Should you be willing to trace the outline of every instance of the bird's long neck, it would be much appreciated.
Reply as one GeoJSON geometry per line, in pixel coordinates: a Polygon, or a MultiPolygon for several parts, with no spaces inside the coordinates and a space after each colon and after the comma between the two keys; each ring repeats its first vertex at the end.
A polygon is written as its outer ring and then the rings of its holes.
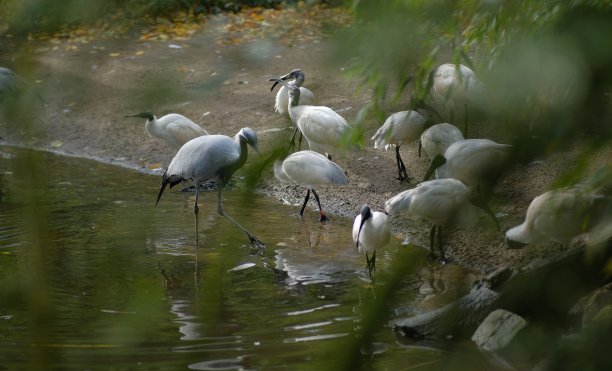
{"type": "Polygon", "coordinates": [[[300,89],[295,89],[290,95],[289,93],[288,106],[288,110],[290,117],[294,123],[296,123],[298,118],[301,111],[298,107],[300,107],[299,102],[300,95],[299,90],[300,89]]]}
{"type": "Polygon", "coordinates": [[[289,115],[291,119],[294,124],[297,124],[297,122],[302,113],[303,109],[309,106],[293,106],[289,105],[289,115]]]}
{"type": "Polygon", "coordinates": [[[237,146],[240,152],[238,160],[226,168],[223,173],[219,175],[221,183],[225,185],[236,171],[243,166],[247,159],[248,155],[248,149],[247,143],[240,138],[240,134],[237,134],[234,138],[235,145],[237,146]]]}
{"type": "Polygon", "coordinates": [[[241,139],[239,135],[235,135],[237,136],[234,139],[236,144],[238,145],[240,152],[239,161],[238,159],[237,164],[238,168],[243,166],[246,161],[248,156],[248,145],[246,141],[241,139]]]}

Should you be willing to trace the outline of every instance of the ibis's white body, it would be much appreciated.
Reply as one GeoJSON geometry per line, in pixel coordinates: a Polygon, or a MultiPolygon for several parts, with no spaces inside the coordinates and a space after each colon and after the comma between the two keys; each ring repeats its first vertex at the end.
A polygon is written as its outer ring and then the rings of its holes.
{"type": "Polygon", "coordinates": [[[420,138],[422,147],[426,154],[432,159],[438,155],[444,155],[449,146],[458,141],[464,140],[464,136],[458,128],[451,124],[447,123],[442,123],[440,124],[434,125],[427,129],[422,133],[420,138]]]}
{"type": "Polygon", "coordinates": [[[452,178],[457,179],[470,188],[476,187],[481,184],[489,184],[497,179],[503,170],[509,159],[512,146],[505,144],[500,144],[487,139],[468,139],[455,142],[449,146],[445,152],[446,163],[436,169],[436,179],[452,178]]]}
{"type": "MultiPolygon", "coordinates": [[[[275,104],[275,111],[284,116],[290,118],[289,113],[288,107],[289,101],[288,93],[287,89],[283,86],[281,86],[278,91],[276,95],[275,104]]],[[[304,87],[300,87],[300,104],[305,105],[310,105],[314,104],[315,100],[314,93],[308,89],[304,87]]]]}
{"type": "Polygon", "coordinates": [[[316,185],[329,184],[334,184],[343,185],[348,183],[349,181],[341,167],[324,156],[316,152],[309,150],[303,150],[289,155],[283,162],[277,161],[274,168],[275,175],[279,181],[297,184],[308,189],[314,189],[316,185]]]}
{"type": "Polygon", "coordinates": [[[604,196],[588,193],[581,190],[563,189],[547,192],[534,198],[527,209],[525,220],[522,224],[510,229],[506,233],[507,239],[525,244],[541,244],[552,240],[560,243],[565,246],[569,246],[574,238],[590,230],[597,222],[601,218],[605,200],[604,196]]]}
{"type": "Polygon", "coordinates": [[[450,112],[454,112],[455,115],[464,111],[464,107],[472,105],[482,97],[484,89],[482,83],[471,69],[463,65],[448,64],[444,64],[433,70],[431,78],[431,87],[429,93],[434,107],[447,118],[450,112]]]}
{"type": "Polygon", "coordinates": [[[342,152],[343,148],[341,148],[343,141],[352,136],[353,129],[344,118],[330,108],[325,106],[300,105],[289,107],[291,120],[295,123],[303,135],[308,140],[310,150],[323,154],[336,154],[342,152]]]}
{"type": "Polygon", "coordinates": [[[169,145],[175,148],[179,148],[192,139],[208,134],[207,131],[183,115],[173,113],[157,118],[155,115],[153,120],[147,120],[145,127],[150,136],[162,139],[169,145]]]}
{"type": "Polygon", "coordinates": [[[359,233],[362,217],[361,213],[355,217],[352,232],[352,237],[354,242],[357,243],[357,239],[359,234],[358,252],[363,253],[369,253],[373,252],[378,248],[385,246],[388,242],[390,238],[390,226],[387,215],[381,212],[375,212],[372,212],[372,216],[366,220],[361,228],[361,232],[359,233]]]}
{"type": "Polygon", "coordinates": [[[400,193],[385,202],[385,211],[390,215],[398,214],[402,212],[416,218],[430,220],[434,226],[443,226],[456,223],[464,223],[471,222],[475,210],[469,202],[470,193],[468,188],[460,181],[455,179],[439,179],[422,182],[414,188],[400,193]]]}
{"type": "Polygon", "coordinates": [[[418,112],[409,110],[397,112],[388,117],[383,124],[377,131],[372,138],[375,148],[385,147],[386,150],[392,145],[398,146],[416,141],[424,130],[427,119],[418,112]]]}

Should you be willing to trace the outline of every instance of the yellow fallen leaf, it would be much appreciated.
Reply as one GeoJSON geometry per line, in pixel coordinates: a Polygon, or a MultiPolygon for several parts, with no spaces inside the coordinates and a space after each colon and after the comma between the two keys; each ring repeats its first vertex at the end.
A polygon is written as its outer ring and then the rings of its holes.
{"type": "Polygon", "coordinates": [[[56,140],[51,143],[51,146],[55,148],[59,148],[63,146],[63,142],[59,141],[61,140],[56,140]]]}
{"type": "Polygon", "coordinates": [[[137,50],[135,54],[138,55],[143,55],[144,53],[144,51],[140,50],[138,52],[137,50]]]}
{"type": "Polygon", "coordinates": [[[109,56],[112,57],[116,57],[120,56],[120,53],[116,52],[112,52],[114,53],[110,53],[109,56]]]}

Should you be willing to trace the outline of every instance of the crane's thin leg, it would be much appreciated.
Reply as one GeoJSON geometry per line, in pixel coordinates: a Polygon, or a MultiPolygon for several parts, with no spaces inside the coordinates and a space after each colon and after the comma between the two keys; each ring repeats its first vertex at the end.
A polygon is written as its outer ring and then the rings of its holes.
{"type": "Polygon", "coordinates": [[[223,211],[221,200],[221,194],[223,185],[221,182],[218,186],[218,193],[217,212],[223,216],[235,225],[244,232],[248,236],[251,246],[262,250],[265,248],[265,244],[253,235],[240,224],[227,214],[223,211]]]}
{"type": "Polygon", "coordinates": [[[320,221],[323,222],[327,221],[328,219],[324,213],[322,209],[319,197],[315,190],[313,188],[312,192],[318,205],[320,214],[320,221]]]}
{"type": "Polygon", "coordinates": [[[197,289],[199,289],[200,274],[200,270],[198,252],[197,245],[196,243],[195,257],[194,276],[194,287],[197,289]]]}
{"type": "Polygon", "coordinates": [[[306,194],[305,199],[300,212],[300,216],[303,217],[303,214],[307,203],[310,197],[310,189],[308,189],[306,194]]]}
{"type": "Polygon", "coordinates": [[[402,181],[410,179],[408,177],[408,176],[406,168],[402,159],[399,151],[400,147],[396,145],[395,150],[396,148],[396,158],[398,169],[398,176],[399,174],[398,180],[402,181]]]}
{"type": "Polygon", "coordinates": [[[198,203],[199,188],[197,184],[197,181],[195,181],[195,200],[193,209],[195,218],[195,244],[196,252],[199,246],[199,233],[198,229],[199,225],[198,220],[198,216],[199,212],[198,203]]]}

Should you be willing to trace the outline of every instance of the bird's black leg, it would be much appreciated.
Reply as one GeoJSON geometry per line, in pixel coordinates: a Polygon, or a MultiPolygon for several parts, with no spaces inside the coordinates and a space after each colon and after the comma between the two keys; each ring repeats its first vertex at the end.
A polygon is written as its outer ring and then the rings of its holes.
{"type": "Polygon", "coordinates": [[[408,176],[405,165],[404,164],[400,154],[400,148],[401,147],[397,146],[395,147],[396,153],[396,158],[398,169],[398,176],[400,177],[396,178],[401,181],[408,180],[408,176]]]}
{"type": "Polygon", "coordinates": [[[301,142],[302,144],[303,135],[301,131],[300,132],[298,142],[298,152],[301,148],[301,142]]]}
{"type": "Polygon", "coordinates": [[[438,247],[441,255],[439,260],[442,264],[446,264],[447,262],[447,260],[445,256],[445,250],[443,245],[442,236],[442,226],[438,226],[438,233],[437,237],[438,241],[438,247]]]}
{"type": "Polygon", "coordinates": [[[322,209],[319,197],[315,190],[313,188],[312,192],[318,205],[320,213],[320,221],[323,222],[327,221],[328,219],[324,213],[322,209]]]}
{"type": "Polygon", "coordinates": [[[400,162],[399,151],[399,147],[396,147],[396,161],[398,173],[398,178],[395,179],[402,181],[402,174],[400,162]]]}
{"type": "Polygon", "coordinates": [[[436,228],[435,224],[430,230],[430,252],[429,257],[433,259],[435,259],[434,245],[436,229],[436,228]]]}
{"type": "Polygon", "coordinates": [[[376,252],[375,250],[371,258],[370,259],[366,251],[366,254],[365,252],[366,258],[367,267],[368,271],[370,280],[372,279],[372,273],[375,269],[376,252]]]}
{"type": "Polygon", "coordinates": [[[300,212],[300,216],[303,217],[304,211],[307,203],[310,198],[310,189],[308,189],[300,212]]]}

